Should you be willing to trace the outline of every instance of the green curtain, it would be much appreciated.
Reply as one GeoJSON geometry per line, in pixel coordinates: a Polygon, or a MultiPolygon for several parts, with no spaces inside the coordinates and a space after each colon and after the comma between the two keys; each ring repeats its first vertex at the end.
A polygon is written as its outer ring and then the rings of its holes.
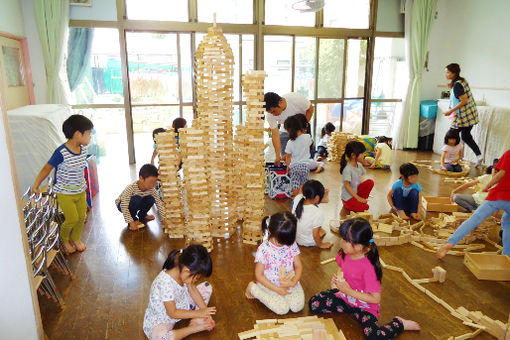
{"type": "Polygon", "coordinates": [[[93,36],[93,30],[89,28],[82,28],[72,27],[69,31],[69,36],[67,50],[67,57],[66,66],[69,85],[71,92],[75,90],[77,86],[81,83],[90,64],[90,59],[93,36]]]}
{"type": "Polygon", "coordinates": [[[69,0],[34,0],[34,5],[35,17],[43,54],[46,71],[47,83],[47,97],[48,103],[65,103],[66,99],[65,92],[59,74],[62,65],[66,34],[69,18],[69,0]]]}
{"type": "Polygon", "coordinates": [[[417,148],[418,142],[419,120],[420,101],[422,82],[422,74],[425,64],[426,57],[431,27],[434,16],[436,4],[436,0],[406,0],[406,39],[408,46],[408,58],[410,65],[410,80],[403,109],[400,128],[395,131],[400,131],[398,138],[397,147],[410,148],[417,148]]]}

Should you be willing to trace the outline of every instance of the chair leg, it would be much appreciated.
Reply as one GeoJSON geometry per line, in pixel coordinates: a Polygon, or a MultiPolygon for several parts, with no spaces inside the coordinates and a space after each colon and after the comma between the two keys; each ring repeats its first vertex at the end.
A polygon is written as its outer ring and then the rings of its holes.
{"type": "Polygon", "coordinates": [[[54,282],[49,272],[46,272],[46,278],[42,281],[46,281],[48,283],[50,290],[51,288],[51,293],[54,298],[55,302],[57,302],[62,309],[64,302],[59,291],[54,282]]]}
{"type": "Polygon", "coordinates": [[[59,251],[56,256],[54,262],[55,260],[59,267],[73,279],[74,277],[68,262],[64,255],[59,251]]]}

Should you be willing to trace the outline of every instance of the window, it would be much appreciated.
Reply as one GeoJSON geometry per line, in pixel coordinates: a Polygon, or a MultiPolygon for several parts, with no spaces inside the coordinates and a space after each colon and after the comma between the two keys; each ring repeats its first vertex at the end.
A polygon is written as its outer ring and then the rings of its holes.
{"type": "Polygon", "coordinates": [[[188,0],[126,0],[126,10],[128,19],[133,20],[143,20],[166,21],[179,21],[186,22],[189,20],[188,15],[188,0]]]}
{"type": "Polygon", "coordinates": [[[179,103],[179,84],[177,52],[176,33],[134,33],[128,32],[126,35],[130,88],[132,102],[138,104],[150,104],[179,103]]]}
{"type": "Polygon", "coordinates": [[[342,104],[338,102],[339,103],[321,103],[317,104],[316,121],[317,119],[316,130],[316,140],[318,141],[320,138],[321,130],[326,123],[330,122],[334,124],[336,128],[335,132],[336,131],[340,131],[340,127],[341,113],[342,104]]]}
{"type": "Polygon", "coordinates": [[[362,128],[363,106],[364,99],[346,99],[344,101],[343,110],[342,131],[356,134],[360,136],[362,128]]]}
{"type": "Polygon", "coordinates": [[[123,105],[123,89],[119,39],[118,29],[95,28],[93,32],[90,61],[82,81],[71,94],[70,101],[71,104],[116,104],[123,105]]]}
{"type": "Polygon", "coordinates": [[[299,26],[315,26],[315,12],[308,12],[302,13],[292,8],[292,5],[298,0],[265,0],[265,25],[276,25],[299,26]]]}
{"type": "Polygon", "coordinates": [[[349,39],[348,42],[346,75],[345,98],[360,97],[364,97],[364,87],[366,67],[366,62],[367,40],[349,39]]]}
{"type": "MultiPolygon", "coordinates": [[[[330,0],[326,0],[324,8],[324,27],[350,28],[353,29],[369,29],[369,24],[370,2],[369,0],[330,0]]],[[[383,2],[379,5],[382,6],[383,2]]]]}
{"type": "Polygon", "coordinates": [[[320,39],[319,58],[318,92],[318,98],[340,98],[343,96],[342,92],[343,70],[345,41],[342,39],[320,39]]]}
{"type": "Polygon", "coordinates": [[[251,24],[253,23],[253,7],[254,3],[253,0],[217,0],[213,1],[209,0],[197,0],[198,14],[198,22],[206,22],[213,23],[213,14],[216,13],[216,23],[222,23],[251,24]]]}
{"type": "Polygon", "coordinates": [[[294,92],[298,92],[309,98],[314,98],[315,94],[316,64],[316,38],[310,37],[295,37],[295,64],[294,87],[294,92]]]}
{"type": "Polygon", "coordinates": [[[395,116],[398,116],[402,109],[402,102],[371,102],[370,114],[369,131],[371,136],[391,136],[392,132],[393,124],[395,116]]]}
{"type": "Polygon", "coordinates": [[[275,92],[281,95],[291,92],[292,67],[292,37],[288,36],[264,36],[264,69],[268,75],[265,80],[264,92],[275,92]]]}

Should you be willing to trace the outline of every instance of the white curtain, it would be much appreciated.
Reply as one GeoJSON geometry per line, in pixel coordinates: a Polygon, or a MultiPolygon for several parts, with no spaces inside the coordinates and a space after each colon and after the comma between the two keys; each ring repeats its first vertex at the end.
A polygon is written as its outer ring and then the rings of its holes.
{"type": "Polygon", "coordinates": [[[47,81],[47,88],[48,92],[47,97],[48,103],[68,104],[64,83],[64,79],[60,75],[65,51],[68,25],[69,19],[69,0],[35,0],[34,4],[35,18],[43,52],[47,81]]]}
{"type": "Polygon", "coordinates": [[[416,148],[418,144],[419,116],[421,90],[422,82],[422,74],[425,63],[431,27],[437,0],[406,0],[405,9],[405,28],[406,58],[409,68],[409,83],[406,96],[402,105],[403,109],[400,117],[396,117],[394,127],[394,135],[393,145],[396,149],[409,148],[416,148]]]}

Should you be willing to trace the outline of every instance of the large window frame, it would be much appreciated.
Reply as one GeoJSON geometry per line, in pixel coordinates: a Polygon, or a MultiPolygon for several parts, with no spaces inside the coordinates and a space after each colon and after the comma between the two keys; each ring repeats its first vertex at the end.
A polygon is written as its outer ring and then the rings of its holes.
{"type": "MultiPolygon", "coordinates": [[[[292,70],[292,92],[294,88],[295,60],[295,37],[314,37],[316,41],[316,71],[314,97],[309,98],[317,113],[317,105],[323,103],[341,103],[343,116],[344,91],[342,91],[342,98],[318,98],[318,85],[319,41],[323,38],[344,39],[346,43],[350,39],[367,39],[367,47],[364,89],[364,96],[357,99],[363,99],[362,134],[368,133],[370,117],[373,59],[375,37],[403,37],[403,33],[397,32],[376,32],[376,28],[378,0],[370,0],[369,29],[350,29],[323,27],[323,10],[315,12],[315,27],[265,25],[265,0],[253,0],[253,24],[219,24],[224,33],[240,35],[239,54],[242,61],[242,34],[250,34],[254,35],[254,53],[255,69],[264,70],[264,35],[280,35],[291,36],[293,41],[292,70]]],[[[132,115],[132,106],[178,106],[181,117],[186,106],[192,106],[195,118],[196,112],[193,105],[194,99],[194,88],[192,102],[183,102],[181,96],[178,104],[132,104],[129,88],[129,76],[127,64],[127,55],[126,32],[145,32],[176,33],[191,33],[191,55],[195,55],[195,33],[206,33],[210,23],[198,21],[197,0],[188,0],[188,22],[131,20],[127,17],[125,0],[116,0],[117,10],[117,21],[70,20],[69,27],[105,28],[118,28],[119,37],[124,100],[123,104],[101,104],[73,105],[73,109],[94,108],[123,108],[125,112],[129,162],[135,163],[133,126],[132,115]]],[[[343,85],[345,91],[345,69],[347,48],[344,48],[344,62],[343,85]]],[[[240,100],[233,103],[242,112],[244,101],[240,100]]],[[[313,122],[313,131],[317,130],[316,118],[313,122]]],[[[239,79],[244,71],[240,65],[239,79]]],[[[179,71],[179,83],[182,83],[182,75],[179,71]]],[[[239,119],[242,123],[242,113],[239,119]]]]}

